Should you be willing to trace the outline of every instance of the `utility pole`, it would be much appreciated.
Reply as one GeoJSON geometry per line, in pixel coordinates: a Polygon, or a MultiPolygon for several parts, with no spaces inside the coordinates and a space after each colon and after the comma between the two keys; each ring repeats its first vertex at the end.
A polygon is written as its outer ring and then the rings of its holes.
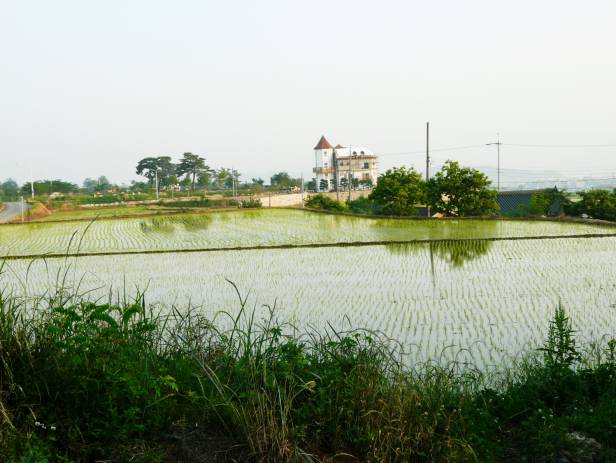
{"type": "Polygon", "coordinates": [[[429,122],[427,122],[426,125],[426,182],[429,181],[430,177],[430,165],[429,144],[429,122]]]}
{"type": "Polygon", "coordinates": [[[158,167],[155,171],[155,179],[156,195],[156,199],[158,202],[159,198],[159,189],[158,172],[158,167]]]}
{"type": "Polygon", "coordinates": [[[348,201],[351,201],[351,185],[352,181],[351,166],[351,159],[352,155],[351,146],[349,146],[349,156],[348,175],[348,201]]]}
{"type": "Polygon", "coordinates": [[[339,180],[340,182],[339,174],[338,161],[336,149],[334,147],[333,152],[333,160],[334,166],[335,172],[334,170],[335,175],[336,191],[336,198],[338,202],[340,200],[339,195],[339,180]]]}
{"type": "Polygon", "coordinates": [[[235,171],[233,167],[231,168],[232,184],[232,191],[234,200],[237,201],[236,194],[236,182],[235,171]]]}
{"type": "Polygon", "coordinates": [[[25,207],[24,202],[24,198],[22,194],[21,197],[21,220],[23,223],[25,219],[24,217],[25,207]]]}
{"type": "MultiPolygon", "coordinates": [[[[426,182],[428,182],[430,178],[430,165],[429,144],[429,122],[427,122],[426,125],[426,182]]],[[[426,205],[427,209],[427,218],[431,217],[431,212],[429,204],[426,205]]]]}
{"type": "Polygon", "coordinates": [[[485,145],[487,146],[496,145],[497,147],[497,191],[500,192],[500,147],[502,144],[500,141],[500,135],[501,134],[497,133],[497,142],[495,143],[489,143],[485,145]]]}
{"type": "Polygon", "coordinates": [[[31,186],[31,198],[34,199],[34,186],[32,170],[31,165],[29,171],[31,180],[30,182],[31,186]]]}
{"type": "Polygon", "coordinates": [[[302,172],[301,177],[301,197],[302,209],[304,206],[304,176],[302,172]]]}

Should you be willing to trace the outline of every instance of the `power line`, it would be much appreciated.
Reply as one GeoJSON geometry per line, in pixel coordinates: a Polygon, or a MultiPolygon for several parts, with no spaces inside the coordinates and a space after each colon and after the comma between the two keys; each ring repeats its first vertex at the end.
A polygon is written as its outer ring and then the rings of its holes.
{"type": "Polygon", "coordinates": [[[562,144],[521,144],[507,143],[503,143],[503,145],[508,146],[518,147],[541,148],[605,148],[616,147],[616,144],[562,144]]]}
{"type": "MultiPolygon", "coordinates": [[[[501,146],[532,148],[616,148],[616,144],[530,144],[508,143],[501,143],[501,146]]],[[[443,152],[463,150],[477,148],[484,148],[486,144],[481,144],[477,145],[468,145],[434,149],[430,148],[430,152],[443,152]]],[[[425,149],[419,150],[383,153],[377,154],[380,156],[392,156],[415,155],[425,155],[425,149]]]]}
{"type": "MultiPolygon", "coordinates": [[[[479,148],[484,146],[482,145],[468,145],[462,146],[455,147],[434,149],[430,148],[430,152],[440,152],[455,151],[474,148],[479,148]]],[[[400,152],[382,153],[378,154],[379,157],[384,156],[391,156],[414,155],[424,155],[424,157],[426,153],[425,148],[423,150],[413,151],[400,152]]]]}

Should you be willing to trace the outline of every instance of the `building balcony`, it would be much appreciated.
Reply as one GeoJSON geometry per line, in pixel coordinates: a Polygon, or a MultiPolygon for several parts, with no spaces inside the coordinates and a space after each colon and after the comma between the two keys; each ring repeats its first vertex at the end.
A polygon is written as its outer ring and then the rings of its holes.
{"type": "Polygon", "coordinates": [[[335,172],[335,168],[333,167],[314,167],[313,169],[313,173],[318,174],[326,175],[327,174],[334,174],[335,172]]]}

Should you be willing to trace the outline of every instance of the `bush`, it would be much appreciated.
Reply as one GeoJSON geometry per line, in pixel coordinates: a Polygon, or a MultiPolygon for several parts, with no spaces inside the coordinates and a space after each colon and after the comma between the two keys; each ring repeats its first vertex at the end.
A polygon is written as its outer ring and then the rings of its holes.
{"type": "Polygon", "coordinates": [[[366,197],[362,196],[354,200],[348,201],[346,203],[350,211],[354,213],[361,214],[378,214],[382,212],[382,209],[372,200],[366,197]]]}
{"type": "Polygon", "coordinates": [[[346,212],[348,209],[347,205],[339,201],[334,200],[323,194],[321,193],[315,195],[309,196],[305,202],[305,206],[309,208],[343,212],[346,212]]]}
{"type": "Polygon", "coordinates": [[[240,207],[245,208],[260,208],[262,207],[262,203],[260,199],[258,198],[250,198],[249,200],[245,200],[241,201],[240,206],[240,207]]]}
{"type": "Polygon", "coordinates": [[[189,208],[206,207],[210,207],[214,205],[222,205],[226,204],[226,200],[213,200],[206,198],[200,200],[176,201],[159,201],[157,204],[160,206],[178,208],[189,208]]]}
{"type": "Polygon", "coordinates": [[[239,205],[238,201],[234,199],[216,199],[204,198],[198,200],[178,201],[160,201],[156,204],[160,206],[172,208],[201,208],[230,207],[234,207],[239,205]]]}
{"type": "Polygon", "coordinates": [[[107,194],[105,195],[95,195],[90,197],[86,197],[80,202],[87,204],[107,204],[114,203],[123,202],[123,197],[120,195],[107,194]]]}

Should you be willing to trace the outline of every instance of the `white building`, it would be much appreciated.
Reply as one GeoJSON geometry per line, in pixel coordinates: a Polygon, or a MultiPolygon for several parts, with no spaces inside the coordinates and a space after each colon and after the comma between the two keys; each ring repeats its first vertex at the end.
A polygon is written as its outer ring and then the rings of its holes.
{"type": "Polygon", "coordinates": [[[362,147],[345,147],[340,145],[332,146],[323,135],[314,148],[315,156],[315,164],[314,171],[317,191],[330,191],[336,189],[336,185],[348,188],[348,182],[350,178],[353,188],[365,188],[376,184],[378,174],[377,165],[377,156],[367,149],[362,147]]]}

